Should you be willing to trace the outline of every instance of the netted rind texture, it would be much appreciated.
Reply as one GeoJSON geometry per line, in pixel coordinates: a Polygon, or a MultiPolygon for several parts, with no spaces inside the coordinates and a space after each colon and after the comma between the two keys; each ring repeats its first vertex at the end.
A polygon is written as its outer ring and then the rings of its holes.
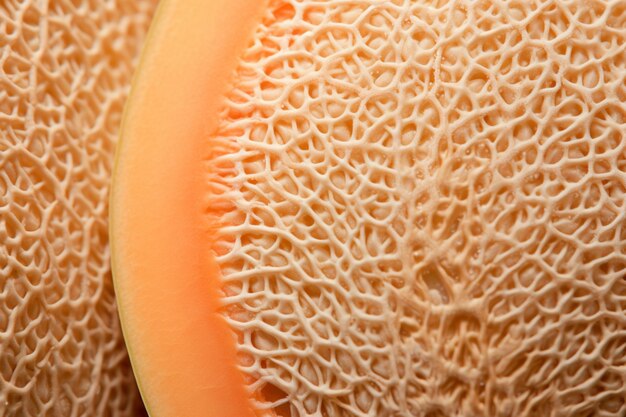
{"type": "Polygon", "coordinates": [[[260,406],[282,416],[569,417],[626,415],[626,5],[623,1],[449,1],[275,0],[239,66],[214,144],[209,178],[222,235],[215,248],[223,271],[225,316],[236,334],[241,367],[260,406]]]}
{"type": "Polygon", "coordinates": [[[151,0],[132,1],[4,0],[0,2],[0,416],[79,417],[129,416],[141,413],[141,404],[120,331],[110,274],[107,228],[107,199],[113,152],[125,97],[155,2],[151,0]]]}

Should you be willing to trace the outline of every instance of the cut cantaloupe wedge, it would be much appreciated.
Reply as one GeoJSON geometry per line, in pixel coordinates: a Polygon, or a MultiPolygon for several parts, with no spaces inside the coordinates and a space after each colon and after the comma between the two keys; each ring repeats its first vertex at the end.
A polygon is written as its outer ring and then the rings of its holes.
{"type": "Polygon", "coordinates": [[[180,1],[165,0],[159,5],[140,66],[141,72],[135,82],[126,110],[112,193],[111,224],[114,275],[122,323],[138,382],[151,417],[166,416],[201,416],[206,415],[244,417],[252,412],[244,391],[242,376],[237,372],[233,340],[223,319],[215,314],[218,308],[219,270],[211,253],[212,230],[206,216],[207,183],[204,172],[211,150],[202,144],[218,121],[217,115],[232,72],[262,13],[264,4],[258,1],[206,0],[180,1]]]}
{"type": "Polygon", "coordinates": [[[161,4],[126,112],[114,181],[111,228],[115,279],[124,330],[140,388],[152,417],[250,416],[261,414],[296,417],[323,416],[610,416],[626,414],[626,42],[626,5],[621,1],[432,1],[166,0],[161,4]]]}

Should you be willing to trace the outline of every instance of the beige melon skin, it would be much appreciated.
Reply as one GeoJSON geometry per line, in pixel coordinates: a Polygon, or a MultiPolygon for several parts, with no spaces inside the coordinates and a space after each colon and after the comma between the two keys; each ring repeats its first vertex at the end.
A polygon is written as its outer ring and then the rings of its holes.
{"type": "Polygon", "coordinates": [[[207,170],[207,181],[220,191],[215,200],[232,199],[232,213],[213,213],[224,225],[216,250],[223,277],[227,320],[238,335],[239,362],[261,406],[278,415],[294,417],[591,417],[626,416],[626,3],[622,0],[457,0],[353,0],[349,1],[273,0],[241,62],[214,142],[237,151],[216,157],[207,170]]]}
{"type": "Polygon", "coordinates": [[[107,200],[113,153],[124,103],[138,56],[156,1],[150,0],[127,1],[3,0],[0,4],[0,416],[122,417],[141,414],[142,407],[121,334],[110,275],[107,229],[107,200]]]}

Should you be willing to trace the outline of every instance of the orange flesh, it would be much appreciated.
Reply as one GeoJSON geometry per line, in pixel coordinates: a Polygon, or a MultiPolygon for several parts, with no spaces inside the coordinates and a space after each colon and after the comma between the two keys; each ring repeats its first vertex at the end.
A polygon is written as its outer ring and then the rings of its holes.
{"type": "Polygon", "coordinates": [[[126,111],[114,180],[111,209],[111,234],[115,241],[113,248],[114,277],[124,332],[142,394],[152,417],[173,416],[193,417],[198,416],[242,417],[254,415],[248,401],[236,363],[233,337],[221,316],[216,313],[218,306],[219,270],[208,252],[211,226],[206,218],[202,201],[197,196],[206,194],[202,172],[207,150],[203,146],[207,133],[214,129],[221,100],[240,51],[245,47],[265,3],[257,0],[167,0],[160,5],[141,64],[141,76],[134,85],[126,111]]]}

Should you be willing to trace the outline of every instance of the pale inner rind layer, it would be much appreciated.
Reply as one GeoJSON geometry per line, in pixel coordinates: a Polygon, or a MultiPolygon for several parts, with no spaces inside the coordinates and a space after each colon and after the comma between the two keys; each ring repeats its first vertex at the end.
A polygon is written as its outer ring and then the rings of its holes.
{"type": "Polygon", "coordinates": [[[141,415],[141,402],[131,371],[118,320],[110,274],[107,222],[107,199],[114,148],[124,102],[155,1],[0,0],[0,417],[127,417],[141,415]]]}
{"type": "Polygon", "coordinates": [[[209,168],[214,197],[213,214],[223,223],[221,239],[215,246],[223,272],[225,316],[237,335],[241,366],[260,405],[284,416],[614,416],[626,414],[626,6],[623,1],[333,1],[275,0],[239,66],[216,139],[216,155],[209,168]]]}

